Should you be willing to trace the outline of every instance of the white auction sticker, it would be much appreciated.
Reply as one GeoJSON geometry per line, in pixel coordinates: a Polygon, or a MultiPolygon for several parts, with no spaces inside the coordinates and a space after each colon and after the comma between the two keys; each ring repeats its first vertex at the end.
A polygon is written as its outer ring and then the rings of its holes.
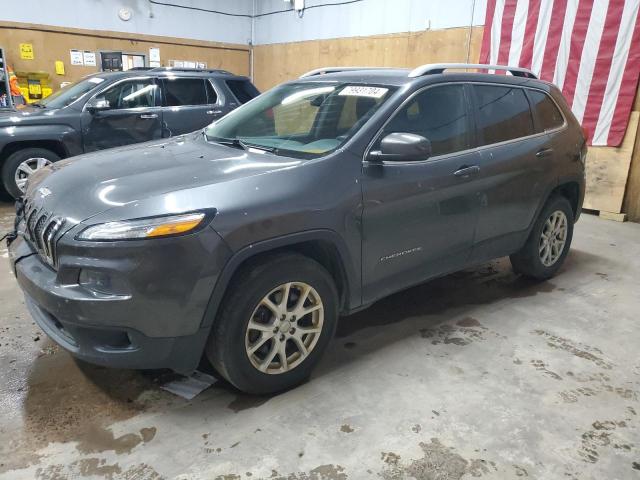
{"type": "Polygon", "coordinates": [[[388,92],[387,88],[364,86],[359,86],[351,85],[344,88],[339,94],[341,96],[355,96],[375,98],[380,98],[388,92]]]}

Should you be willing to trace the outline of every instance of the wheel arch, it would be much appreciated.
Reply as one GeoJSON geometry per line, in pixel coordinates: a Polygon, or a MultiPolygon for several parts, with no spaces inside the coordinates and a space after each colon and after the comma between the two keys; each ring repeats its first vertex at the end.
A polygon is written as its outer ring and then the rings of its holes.
{"type": "Polygon", "coordinates": [[[361,302],[359,279],[354,268],[350,267],[350,257],[348,248],[342,239],[336,232],[323,229],[296,233],[255,243],[245,247],[238,251],[227,261],[217,281],[207,307],[203,320],[202,327],[208,327],[213,325],[220,305],[228,287],[240,270],[271,255],[288,252],[301,254],[316,261],[326,268],[335,281],[339,296],[339,306],[341,314],[347,312],[359,306],[361,302]]]}
{"type": "Polygon", "coordinates": [[[69,156],[69,153],[61,140],[47,139],[49,140],[22,140],[6,143],[0,152],[0,162],[4,162],[9,156],[18,151],[29,148],[43,148],[51,151],[61,158],[65,158],[69,156]]]}
{"type": "Polygon", "coordinates": [[[579,182],[574,180],[569,180],[556,186],[550,193],[547,199],[554,195],[559,195],[564,197],[570,202],[575,220],[579,217],[581,208],[581,191],[579,182]]]}

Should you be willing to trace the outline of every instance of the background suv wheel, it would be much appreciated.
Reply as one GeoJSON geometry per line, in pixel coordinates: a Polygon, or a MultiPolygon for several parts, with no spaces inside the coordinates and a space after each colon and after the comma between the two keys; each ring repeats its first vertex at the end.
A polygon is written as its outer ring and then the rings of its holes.
{"type": "Polygon", "coordinates": [[[298,254],[280,254],[266,258],[242,269],[232,282],[215,322],[206,349],[206,355],[216,370],[237,388],[248,393],[263,394],[285,390],[304,382],[310,375],[334,333],[338,315],[338,295],[332,278],[325,268],[315,261],[298,254]]]}
{"type": "Polygon", "coordinates": [[[8,193],[15,198],[22,196],[26,187],[26,183],[30,176],[36,171],[60,159],[58,155],[49,150],[41,148],[26,148],[15,152],[7,157],[2,168],[2,180],[5,188],[8,193]]]}

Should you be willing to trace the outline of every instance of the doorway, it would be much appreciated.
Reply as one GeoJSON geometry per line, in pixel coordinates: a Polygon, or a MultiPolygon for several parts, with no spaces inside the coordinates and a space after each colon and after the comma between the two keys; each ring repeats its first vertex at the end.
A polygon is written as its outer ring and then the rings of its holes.
{"type": "Polygon", "coordinates": [[[126,71],[135,68],[141,68],[146,66],[146,57],[144,54],[132,52],[115,52],[100,52],[101,58],[101,67],[102,71],[126,71]]]}

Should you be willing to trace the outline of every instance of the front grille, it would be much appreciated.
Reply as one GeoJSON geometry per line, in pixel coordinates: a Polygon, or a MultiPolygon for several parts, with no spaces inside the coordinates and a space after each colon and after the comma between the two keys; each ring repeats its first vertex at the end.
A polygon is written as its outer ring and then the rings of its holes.
{"type": "Polygon", "coordinates": [[[43,208],[38,208],[25,202],[25,217],[26,232],[29,240],[33,246],[45,261],[54,268],[57,264],[56,249],[56,244],[60,230],[64,223],[64,219],[60,217],[52,215],[43,208]]]}

